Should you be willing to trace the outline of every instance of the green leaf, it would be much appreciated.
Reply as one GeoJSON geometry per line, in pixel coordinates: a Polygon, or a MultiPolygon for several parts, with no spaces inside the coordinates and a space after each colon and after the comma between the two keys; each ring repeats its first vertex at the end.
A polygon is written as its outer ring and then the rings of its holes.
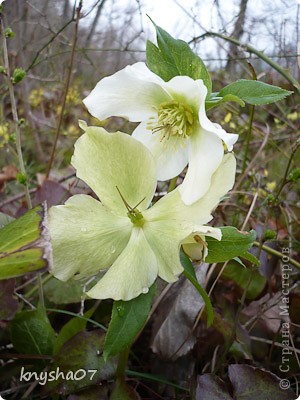
{"type": "Polygon", "coordinates": [[[241,254],[240,257],[248,261],[254,265],[257,266],[261,265],[260,264],[260,260],[251,253],[247,251],[247,252],[241,254]]]}
{"type": "Polygon", "coordinates": [[[49,260],[51,252],[51,248],[48,235],[48,231],[45,222],[46,209],[44,205],[39,205],[22,216],[6,225],[0,231],[0,279],[6,279],[19,276],[31,272],[47,268],[49,264],[49,260]]]}
{"type": "Polygon", "coordinates": [[[242,79],[230,84],[222,89],[217,95],[218,96],[223,97],[230,94],[238,97],[247,103],[254,105],[262,105],[271,103],[282,100],[293,93],[279,87],[267,84],[266,83],[254,80],[248,80],[242,79]]]}
{"type": "Polygon", "coordinates": [[[184,268],[184,274],[189,281],[191,282],[198,291],[202,298],[205,304],[207,315],[207,325],[210,326],[213,322],[214,317],[214,313],[212,305],[208,295],[206,292],[198,282],[197,279],[194,268],[192,263],[185,253],[181,250],[180,253],[180,257],[181,263],[184,268]]]}
{"type": "Polygon", "coordinates": [[[117,361],[116,359],[112,359],[107,362],[104,361],[102,354],[103,348],[104,336],[102,332],[98,330],[94,330],[90,332],[79,332],[63,345],[59,353],[55,357],[54,362],[51,366],[50,370],[56,373],[57,369],[61,373],[57,379],[47,382],[45,389],[45,394],[54,393],[58,393],[61,395],[65,395],[76,392],[83,388],[93,387],[99,381],[111,379],[115,372],[117,361]]]}
{"type": "Polygon", "coordinates": [[[11,339],[15,349],[19,352],[24,354],[52,355],[53,347],[55,339],[55,333],[51,325],[47,316],[42,309],[23,311],[17,314],[10,324],[11,339]]]}
{"type": "Polygon", "coordinates": [[[164,30],[158,26],[152,21],[157,33],[157,46],[148,40],[146,50],[146,62],[149,69],[153,72],[161,77],[164,81],[168,81],[174,77],[179,75],[184,76],[188,76],[195,80],[202,79],[208,91],[207,98],[210,96],[212,85],[210,76],[201,58],[195,54],[186,42],[175,39],[164,30]]]}
{"type": "Polygon", "coordinates": [[[63,282],[55,278],[51,278],[44,286],[45,297],[53,303],[56,304],[67,304],[80,302],[81,300],[83,290],[82,289],[82,285],[77,281],[71,280],[67,282],[63,282]]]}
{"type": "Polygon", "coordinates": [[[105,360],[109,357],[117,354],[131,346],[136,336],[143,327],[147,319],[156,289],[156,284],[153,284],[147,294],[143,294],[129,301],[115,301],[113,305],[112,316],[106,336],[103,355],[105,360]]]}
{"type": "Polygon", "coordinates": [[[208,254],[205,260],[207,263],[223,262],[227,261],[236,257],[241,256],[247,252],[252,245],[256,237],[256,232],[253,230],[249,232],[239,231],[233,227],[221,227],[222,235],[221,242],[215,239],[207,236],[206,241],[208,245],[208,254]]]}
{"type": "Polygon", "coordinates": [[[234,281],[235,283],[243,289],[247,289],[246,298],[249,299],[254,299],[264,290],[266,283],[266,278],[259,273],[258,270],[251,271],[251,269],[242,267],[238,262],[234,261],[230,261],[223,271],[222,276],[223,278],[234,281]],[[251,278],[250,285],[249,282],[250,277],[251,278]]]}
{"type": "Polygon", "coordinates": [[[214,96],[211,96],[209,100],[205,103],[206,110],[208,110],[222,103],[228,102],[230,101],[238,103],[239,105],[243,107],[245,106],[245,102],[243,100],[236,96],[231,94],[228,94],[223,97],[220,97],[214,93],[214,96]]]}
{"type": "Polygon", "coordinates": [[[66,323],[60,331],[55,341],[54,345],[53,354],[58,354],[62,346],[70,339],[78,333],[84,330],[85,330],[87,323],[88,322],[86,318],[90,318],[94,311],[94,307],[84,313],[84,318],[81,318],[80,316],[72,318],[71,320],[66,323]]]}

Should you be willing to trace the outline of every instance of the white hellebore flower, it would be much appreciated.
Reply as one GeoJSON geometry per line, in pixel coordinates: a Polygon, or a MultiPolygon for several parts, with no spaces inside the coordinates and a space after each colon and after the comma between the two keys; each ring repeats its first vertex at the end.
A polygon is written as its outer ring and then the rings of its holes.
{"type": "MultiPolygon", "coordinates": [[[[103,277],[87,292],[88,296],[98,299],[108,298],[129,300],[147,292],[158,276],[168,282],[174,282],[183,270],[180,262],[179,253],[181,242],[193,233],[203,237],[208,235],[221,240],[221,230],[203,225],[212,219],[211,211],[233,185],[235,172],[235,160],[233,155],[226,155],[213,176],[209,192],[192,206],[185,206],[177,189],[162,198],[149,208],[150,203],[156,190],[156,168],[154,159],[150,151],[140,142],[121,132],[109,133],[99,127],[88,127],[80,123],[85,132],[76,142],[72,163],[77,171],[77,176],[88,184],[99,198],[101,202],[87,195],[76,195],[69,199],[65,205],[51,207],[49,211],[49,226],[52,239],[54,263],[53,275],[59,279],[66,281],[74,276],[80,278],[96,275],[100,270],[107,270],[103,277]]],[[[194,244],[194,238],[189,241],[194,244]]]]}
{"type": "Polygon", "coordinates": [[[185,204],[190,205],[203,196],[209,189],[212,175],[221,164],[224,153],[223,141],[230,152],[239,135],[226,133],[219,125],[213,123],[207,118],[205,110],[205,100],[207,93],[207,89],[202,80],[194,80],[187,76],[177,76],[166,82],[148,69],[144,63],[138,62],[119,71],[111,76],[102,79],[85,99],[84,103],[91,114],[101,120],[111,116],[120,116],[134,122],[141,122],[131,135],[148,147],[154,156],[157,167],[157,179],[163,181],[168,180],[180,174],[187,164],[189,165],[184,181],[179,190],[185,204]]]}

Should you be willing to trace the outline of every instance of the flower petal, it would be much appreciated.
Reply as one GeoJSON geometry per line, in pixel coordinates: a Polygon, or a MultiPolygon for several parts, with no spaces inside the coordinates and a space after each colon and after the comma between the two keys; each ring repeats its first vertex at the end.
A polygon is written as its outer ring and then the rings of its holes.
{"type": "Polygon", "coordinates": [[[188,140],[185,140],[177,136],[171,136],[168,140],[163,140],[160,132],[151,133],[151,132],[147,127],[147,122],[142,122],[131,135],[145,145],[151,152],[155,160],[157,168],[157,180],[163,181],[171,179],[180,174],[188,163],[188,149],[189,145],[188,140]]]}
{"type": "Polygon", "coordinates": [[[179,229],[181,228],[177,221],[156,220],[144,225],[144,230],[146,238],[155,254],[158,264],[158,275],[167,282],[173,282],[177,280],[179,274],[184,270],[180,262],[179,253],[179,249],[181,241],[186,234],[185,229],[179,229]]]}
{"type": "Polygon", "coordinates": [[[154,253],[144,235],[143,229],[139,228],[133,228],[130,239],[126,247],[119,257],[97,284],[90,290],[86,294],[92,298],[101,299],[111,298],[115,300],[121,300],[128,301],[138,296],[142,293],[146,293],[157,277],[158,271],[157,259],[154,253]]]}
{"type": "Polygon", "coordinates": [[[163,83],[163,86],[166,90],[172,97],[174,99],[180,102],[188,104],[197,114],[202,104],[205,108],[205,101],[207,93],[207,89],[202,80],[194,80],[187,76],[176,76],[169,81],[163,83]]]}
{"type": "Polygon", "coordinates": [[[188,205],[191,205],[204,195],[209,189],[212,176],[221,163],[223,158],[224,150],[222,142],[219,137],[216,136],[205,130],[201,130],[190,137],[190,149],[189,164],[187,172],[183,182],[179,189],[183,202],[188,205]]]}
{"type": "Polygon", "coordinates": [[[60,280],[66,281],[74,275],[79,273],[81,277],[94,275],[102,269],[108,268],[117,258],[126,246],[129,240],[132,225],[129,219],[117,217],[108,210],[98,201],[87,195],[75,195],[67,201],[65,205],[52,207],[49,211],[49,226],[53,250],[54,267],[51,273],[60,280]]]}
{"type": "Polygon", "coordinates": [[[205,241],[205,236],[209,236],[221,241],[222,233],[220,229],[207,226],[204,226],[196,232],[188,236],[182,243],[183,249],[186,254],[193,260],[198,261],[204,260],[208,253],[207,245],[205,241]]]}
{"type": "Polygon", "coordinates": [[[153,157],[147,148],[139,142],[128,135],[120,132],[110,133],[99,127],[86,127],[86,133],[79,138],[75,144],[75,150],[72,160],[72,164],[77,170],[77,176],[88,184],[101,200],[101,202],[111,210],[121,215],[126,215],[127,211],[124,203],[117,189],[118,188],[124,198],[131,207],[135,207],[140,201],[139,210],[146,209],[152,199],[157,184],[156,177],[156,167],[153,157]]]}
{"type": "Polygon", "coordinates": [[[238,134],[227,133],[219,124],[214,123],[209,120],[206,114],[205,107],[205,102],[204,102],[200,104],[199,113],[199,121],[202,128],[203,129],[208,132],[213,133],[223,140],[229,152],[230,151],[232,150],[233,146],[238,139],[238,134]]]}
{"type": "Polygon", "coordinates": [[[87,97],[83,101],[90,113],[101,120],[111,116],[119,116],[134,122],[139,122],[147,119],[156,113],[155,107],[171,98],[161,86],[162,79],[147,69],[144,63],[137,63],[131,66],[128,66],[112,75],[101,80],[87,97]]]}
{"type": "Polygon", "coordinates": [[[191,230],[186,235],[186,236],[193,232],[196,232],[198,228],[212,219],[211,212],[217,206],[221,199],[233,186],[235,178],[236,163],[234,155],[230,153],[225,155],[220,165],[212,177],[210,187],[208,191],[203,197],[193,204],[189,206],[185,205],[182,200],[179,191],[181,185],[176,189],[162,198],[152,207],[145,211],[144,215],[146,220],[150,222],[158,220],[172,220],[182,224],[183,229],[191,230]]]}

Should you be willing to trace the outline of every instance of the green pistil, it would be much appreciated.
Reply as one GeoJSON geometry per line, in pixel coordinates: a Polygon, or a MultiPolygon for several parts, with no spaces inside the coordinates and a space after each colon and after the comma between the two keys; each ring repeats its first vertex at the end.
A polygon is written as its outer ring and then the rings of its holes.
{"type": "Polygon", "coordinates": [[[133,209],[129,211],[128,211],[127,215],[130,219],[133,225],[140,227],[142,227],[143,226],[145,221],[144,220],[142,213],[137,209],[133,209]]]}
{"type": "Polygon", "coordinates": [[[116,187],[116,188],[124,204],[128,211],[127,214],[128,218],[131,220],[132,224],[138,227],[142,227],[143,226],[145,221],[144,220],[142,213],[136,208],[140,203],[142,203],[145,198],[142,199],[135,207],[131,207],[125,199],[124,197],[117,186],[116,187]]]}
{"type": "Polygon", "coordinates": [[[188,137],[192,133],[194,122],[195,122],[194,113],[191,107],[177,101],[172,101],[170,102],[166,102],[161,104],[158,110],[158,119],[157,126],[150,122],[148,124],[148,129],[151,129],[153,133],[160,131],[162,131],[162,139],[168,139],[172,136],[178,136],[184,138],[188,137]]]}

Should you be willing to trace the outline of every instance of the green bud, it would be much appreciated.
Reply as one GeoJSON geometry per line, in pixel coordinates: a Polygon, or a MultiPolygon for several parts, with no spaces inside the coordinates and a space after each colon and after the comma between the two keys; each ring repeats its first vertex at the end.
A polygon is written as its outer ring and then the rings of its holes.
{"type": "Polygon", "coordinates": [[[288,176],[288,180],[292,182],[296,182],[299,181],[300,177],[300,168],[294,168],[289,174],[288,176]]]}
{"type": "Polygon", "coordinates": [[[21,68],[16,68],[13,73],[12,80],[13,84],[19,83],[19,82],[23,80],[26,75],[26,71],[21,68]]]}
{"type": "Polygon", "coordinates": [[[276,232],[270,229],[269,229],[265,231],[264,235],[264,239],[267,240],[271,240],[275,238],[276,238],[277,235],[276,232]]]}
{"type": "Polygon", "coordinates": [[[18,122],[18,125],[21,126],[25,124],[26,120],[24,118],[20,118],[18,122]]]}
{"type": "Polygon", "coordinates": [[[6,74],[6,68],[5,67],[1,65],[0,68],[0,73],[2,74],[6,74]]]}
{"type": "Polygon", "coordinates": [[[266,198],[266,201],[269,203],[274,203],[275,197],[273,194],[269,194],[266,198]]]}
{"type": "Polygon", "coordinates": [[[27,181],[27,177],[26,175],[21,173],[22,172],[18,172],[16,176],[16,178],[20,184],[25,185],[26,185],[27,181]]]}
{"type": "Polygon", "coordinates": [[[15,144],[16,142],[16,133],[14,132],[12,133],[11,133],[9,138],[9,142],[15,144]]]}
{"type": "Polygon", "coordinates": [[[7,27],[5,30],[5,37],[8,38],[13,38],[15,35],[15,33],[13,32],[11,28],[7,27]]]}

